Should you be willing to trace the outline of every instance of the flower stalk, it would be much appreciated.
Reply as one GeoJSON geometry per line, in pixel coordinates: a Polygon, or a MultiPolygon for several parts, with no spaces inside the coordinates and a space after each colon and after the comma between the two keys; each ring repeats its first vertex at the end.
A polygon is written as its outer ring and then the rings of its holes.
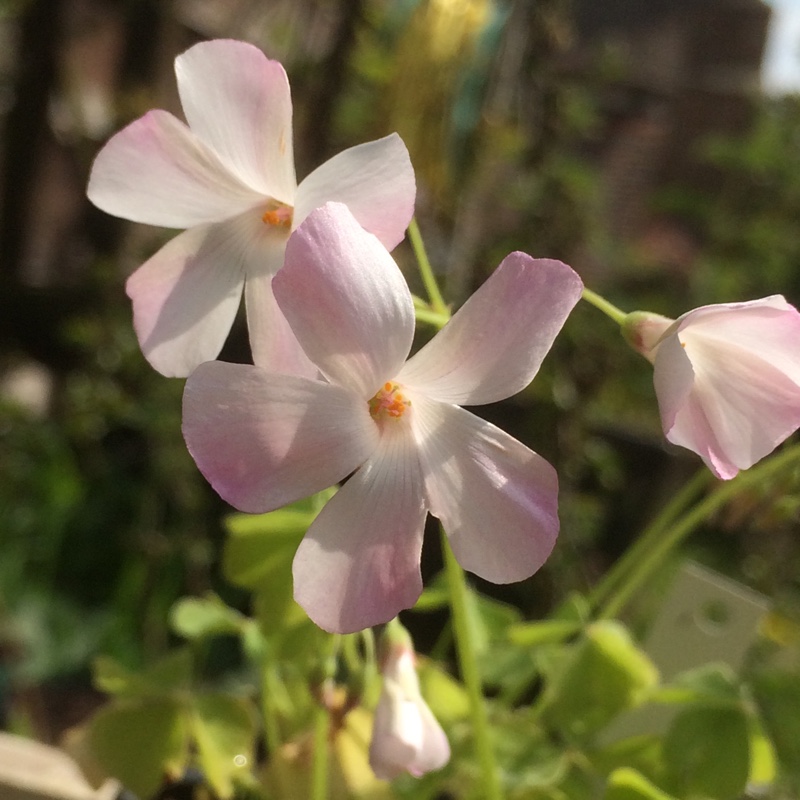
{"type": "Polygon", "coordinates": [[[618,324],[622,326],[627,316],[627,314],[598,294],[589,289],[584,287],[582,293],[582,299],[594,306],[605,314],[618,324]]]}
{"type": "Polygon", "coordinates": [[[783,470],[800,462],[800,445],[795,445],[730,481],[720,484],[706,499],[695,505],[692,509],[672,523],[668,519],[665,524],[651,525],[635,546],[637,550],[636,560],[631,562],[630,574],[599,611],[598,618],[607,619],[618,616],[638,590],[649,580],[676,547],[705,520],[739,493],[771,478],[783,470]]]}
{"type": "Polygon", "coordinates": [[[418,264],[419,272],[429,298],[431,311],[440,317],[449,318],[450,314],[449,309],[442,295],[425,249],[416,219],[412,217],[408,230],[410,241],[418,264]]]}
{"type": "Polygon", "coordinates": [[[487,800],[502,800],[503,794],[499,772],[492,744],[486,708],[468,610],[468,588],[464,571],[458,563],[449,544],[446,534],[443,529],[441,534],[445,568],[449,590],[453,629],[457,653],[463,680],[468,694],[472,727],[475,749],[483,780],[483,797],[487,800]]]}

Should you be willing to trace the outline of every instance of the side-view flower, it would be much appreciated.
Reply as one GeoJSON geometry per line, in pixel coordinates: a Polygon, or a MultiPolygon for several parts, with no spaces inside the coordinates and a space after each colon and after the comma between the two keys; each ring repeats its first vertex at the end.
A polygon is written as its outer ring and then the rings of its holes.
{"type": "Polygon", "coordinates": [[[300,544],[294,563],[295,597],[317,624],[330,631],[351,632],[384,622],[415,603],[421,591],[420,556],[426,512],[440,518],[459,563],[474,573],[496,583],[515,582],[533,574],[549,556],[558,532],[556,472],[544,459],[493,425],[458,407],[494,402],[518,392],[531,381],[582,290],[578,275],[563,263],[513,252],[435,337],[407,362],[414,332],[414,305],[403,275],[378,239],[363,230],[345,205],[331,203],[311,213],[288,242],[285,265],[272,282],[277,301],[308,356],[327,381],[270,373],[256,366],[214,362],[201,365],[188,379],[184,396],[184,437],[199,468],[223,498],[245,512],[268,512],[352,476],[321,512],[300,544]]]}
{"type": "Polygon", "coordinates": [[[370,764],[378,779],[391,780],[405,772],[417,777],[433,770],[440,769],[450,760],[450,749],[447,737],[422,696],[416,671],[414,646],[410,636],[400,623],[393,619],[384,631],[381,641],[381,662],[382,688],[375,714],[369,753],[370,764]]]}
{"type": "Polygon", "coordinates": [[[628,314],[622,329],[630,343],[654,365],[654,382],[664,433],[668,440],[696,452],[718,478],[729,479],[761,460],[800,427],[800,313],[779,294],[754,301],[703,306],[683,314],[676,320],[645,312],[628,314]]]}
{"type": "Polygon", "coordinates": [[[271,279],[282,265],[287,238],[311,210],[330,200],[346,203],[357,220],[390,250],[400,242],[413,213],[416,183],[407,150],[397,134],[345,150],[315,170],[297,186],[292,148],[292,107],[288,81],[283,67],[249,44],[226,39],[199,43],[175,59],[178,90],[188,126],[166,111],[152,110],[115,135],[100,152],[92,168],[87,195],[102,211],[137,222],[186,230],[165,245],[129,278],[126,289],[133,303],[135,329],[144,354],[157,370],[167,376],[187,376],[197,365],[219,355],[244,293],[253,360],[271,369],[310,375],[316,374],[286,324],[271,292],[271,279]]]}

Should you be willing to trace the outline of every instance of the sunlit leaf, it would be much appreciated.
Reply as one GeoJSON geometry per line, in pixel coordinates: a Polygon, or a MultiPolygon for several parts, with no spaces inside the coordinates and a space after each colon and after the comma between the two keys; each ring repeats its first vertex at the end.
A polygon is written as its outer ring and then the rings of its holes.
{"type": "Polygon", "coordinates": [[[735,800],[744,792],[750,769],[750,739],[746,717],[741,709],[698,706],[686,709],[675,718],[664,739],[664,757],[670,780],[670,790],[682,797],[699,796],[712,797],[716,800],[735,800]]]}
{"type": "Polygon", "coordinates": [[[446,725],[465,718],[469,715],[469,697],[463,685],[443,670],[439,665],[428,659],[420,659],[417,666],[422,694],[437,719],[446,725]]]}
{"type": "Polygon", "coordinates": [[[171,652],[144,671],[134,672],[124,667],[111,657],[101,656],[94,661],[93,679],[96,687],[102,691],[121,697],[154,696],[166,694],[175,689],[185,688],[190,681],[192,670],[192,655],[188,650],[181,648],[171,652]]]}
{"type": "Polygon", "coordinates": [[[727,664],[706,664],[679,674],[669,683],[656,689],[650,696],[650,700],[663,703],[676,704],[701,702],[705,705],[738,706],[740,699],[739,680],[727,664]]]}
{"type": "Polygon", "coordinates": [[[610,775],[606,790],[603,796],[603,800],[676,800],[673,796],[664,792],[635,770],[628,768],[620,768],[610,775]]]}
{"type": "Polygon", "coordinates": [[[239,633],[246,618],[242,614],[226,605],[217,595],[211,593],[203,598],[183,598],[176,602],[170,611],[170,624],[174,632],[187,639],[194,640],[210,636],[239,633]]]}
{"type": "Polygon", "coordinates": [[[572,736],[580,738],[595,732],[624,710],[637,705],[646,690],[654,686],[658,679],[658,672],[648,657],[636,646],[623,626],[617,622],[596,622],[587,628],[584,638],[572,646],[563,674],[556,678],[547,700],[547,717],[550,722],[572,736]]]}
{"type": "Polygon", "coordinates": [[[233,795],[237,776],[249,775],[253,765],[254,740],[256,729],[254,716],[250,707],[244,700],[227,694],[212,693],[196,695],[192,700],[191,732],[196,744],[199,764],[209,784],[222,800],[226,800],[233,795]]]}
{"type": "Polygon", "coordinates": [[[166,698],[150,698],[115,703],[102,708],[91,721],[88,733],[88,746],[95,760],[107,774],[116,778],[126,787],[142,798],[152,797],[165,775],[175,777],[183,771],[187,756],[188,732],[185,715],[178,703],[166,698]]]}
{"type": "Polygon", "coordinates": [[[782,767],[796,776],[800,776],[800,678],[797,673],[785,671],[770,671],[756,675],[752,681],[753,691],[765,730],[771,739],[782,767]]]}

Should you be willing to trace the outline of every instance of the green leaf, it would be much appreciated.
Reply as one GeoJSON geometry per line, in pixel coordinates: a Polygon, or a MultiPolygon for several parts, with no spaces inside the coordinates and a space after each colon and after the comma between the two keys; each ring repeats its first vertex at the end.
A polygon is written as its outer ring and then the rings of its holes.
{"type": "Polygon", "coordinates": [[[800,775],[800,677],[794,672],[774,670],[757,674],[752,681],[753,693],[759,709],[764,728],[771,739],[781,765],[796,777],[800,775]]]}
{"type": "Polygon", "coordinates": [[[557,620],[545,620],[547,621],[517,623],[509,627],[508,634],[510,641],[522,647],[533,647],[544,644],[561,642],[579,633],[582,629],[582,624],[578,622],[557,620]]]}
{"type": "Polygon", "coordinates": [[[700,702],[706,705],[715,705],[731,707],[738,707],[741,701],[738,677],[727,664],[707,664],[697,668],[680,673],[669,683],[655,690],[650,696],[650,701],[672,704],[680,704],[700,702]]]}
{"type": "Polygon", "coordinates": [[[629,768],[621,768],[614,771],[610,776],[606,790],[603,796],[603,800],[677,800],[672,796],[662,791],[637,771],[629,768]]]}
{"type": "Polygon", "coordinates": [[[167,693],[186,689],[190,686],[193,669],[193,657],[191,651],[186,646],[172,651],[151,666],[143,673],[142,678],[151,693],[167,693]]]}
{"type": "Polygon", "coordinates": [[[91,719],[88,734],[88,744],[93,757],[104,771],[140,797],[151,797],[160,785],[165,775],[177,777],[183,770],[188,754],[186,721],[180,705],[171,699],[151,698],[141,700],[116,702],[103,708],[91,719]]]}
{"type": "Polygon", "coordinates": [[[225,523],[229,533],[223,555],[223,572],[230,581],[245,588],[257,588],[270,579],[277,568],[292,558],[299,542],[323,506],[335,493],[336,489],[332,488],[278,510],[263,515],[233,514],[226,518],[225,523]]]}
{"type": "Polygon", "coordinates": [[[209,784],[222,800],[232,797],[238,777],[244,782],[252,769],[255,733],[256,728],[254,715],[249,705],[242,699],[219,693],[197,695],[192,701],[191,732],[196,744],[199,764],[209,784]]]}
{"type": "Polygon", "coordinates": [[[129,670],[110,657],[102,655],[95,660],[93,666],[93,680],[96,687],[101,691],[120,697],[160,696],[177,689],[187,688],[190,680],[193,666],[191,653],[185,647],[171,652],[144,671],[137,673],[129,670]]]}
{"type": "Polygon", "coordinates": [[[141,689],[141,678],[124,667],[112,657],[100,655],[93,661],[93,684],[99,690],[108,694],[123,696],[140,693],[141,689]]]}
{"type": "Polygon", "coordinates": [[[197,640],[206,637],[240,633],[246,619],[241,613],[229,607],[216,594],[210,593],[205,598],[181,598],[173,606],[170,612],[170,624],[174,632],[188,640],[197,640]]]}
{"type": "Polygon", "coordinates": [[[637,705],[646,691],[654,686],[658,679],[658,672],[647,656],[634,644],[625,628],[617,622],[605,621],[590,625],[582,639],[572,646],[564,671],[556,680],[547,700],[546,711],[549,722],[572,737],[583,738],[597,731],[624,710],[637,705]]]}
{"type": "Polygon", "coordinates": [[[674,719],[665,737],[663,754],[672,790],[682,798],[697,795],[723,800],[734,800],[742,794],[746,785],[750,768],[750,740],[747,721],[743,710],[734,708],[700,707],[687,708],[674,719]]]}
{"type": "Polygon", "coordinates": [[[439,667],[435,662],[428,659],[420,658],[417,667],[420,682],[421,692],[437,719],[444,724],[450,724],[468,717],[470,705],[468,695],[463,685],[439,667]]]}

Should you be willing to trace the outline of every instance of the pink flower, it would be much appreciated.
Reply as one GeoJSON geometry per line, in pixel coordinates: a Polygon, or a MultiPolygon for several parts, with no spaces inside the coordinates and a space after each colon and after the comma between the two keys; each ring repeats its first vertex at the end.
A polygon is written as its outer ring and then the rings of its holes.
{"type": "Polygon", "coordinates": [[[413,644],[407,632],[398,623],[389,641],[384,638],[385,651],[381,668],[383,683],[378,705],[375,712],[372,737],[369,750],[369,761],[375,775],[382,780],[392,780],[405,771],[416,777],[445,766],[450,759],[450,748],[446,735],[421,695],[418,677],[416,671],[413,644]]]}
{"type": "Polygon", "coordinates": [[[217,356],[229,332],[244,290],[254,361],[272,369],[310,375],[315,373],[284,321],[271,292],[271,278],[281,268],[288,236],[313,209],[332,199],[346,203],[358,221],[390,250],[401,241],[413,212],[415,181],[407,150],[396,134],[343,151],[296,184],[292,146],[292,108],[288,81],[282,66],[249,44],[224,39],[197,44],[175,59],[179,95],[189,126],[162,110],[153,110],[114,136],[98,154],[89,180],[88,197],[105,212],[137,222],[187,230],[170,241],[129,278],[126,289],[133,302],[134,324],[142,350],[152,365],[166,376],[186,376],[199,364],[217,356]]]}
{"type": "Polygon", "coordinates": [[[467,569],[497,584],[525,579],[545,563],[558,532],[556,472],[545,460],[494,426],[458,406],[494,402],[520,391],[532,379],[582,290],[580,278],[566,265],[513,252],[432,340],[406,363],[414,332],[414,305],[405,280],[383,245],[360,227],[344,205],[328,204],[310,215],[288,242],[285,266],[272,282],[276,298],[308,356],[328,382],[266,372],[258,367],[213,362],[201,365],[187,381],[184,398],[184,437],[199,468],[223,498],[244,512],[266,512],[309,495],[353,475],[320,513],[300,544],[294,563],[295,598],[319,626],[330,631],[350,632],[387,621],[415,603],[421,591],[420,554],[427,510],[442,521],[458,561],[467,569]]]}
{"type": "Polygon", "coordinates": [[[628,315],[624,329],[633,346],[654,364],[654,382],[665,435],[668,440],[696,452],[718,478],[729,479],[763,458],[800,427],[800,313],[779,295],[748,302],[704,306],[686,313],[674,321],[658,315],[640,312],[628,315]]]}

